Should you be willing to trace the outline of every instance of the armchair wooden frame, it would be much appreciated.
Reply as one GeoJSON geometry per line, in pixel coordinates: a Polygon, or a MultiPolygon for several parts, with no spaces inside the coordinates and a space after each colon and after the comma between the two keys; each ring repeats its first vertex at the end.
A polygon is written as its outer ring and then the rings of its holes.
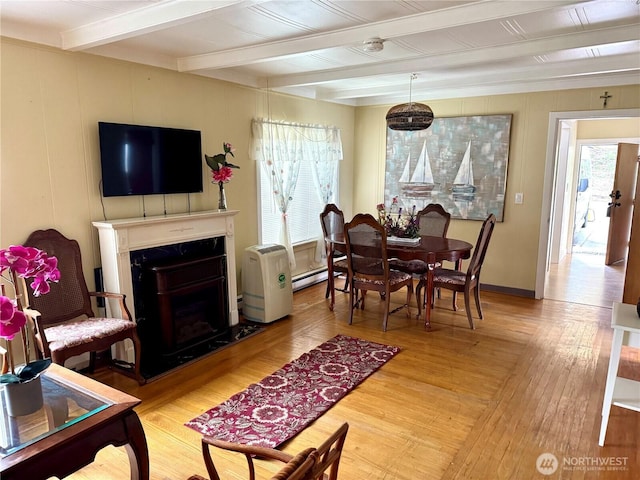
{"type": "Polygon", "coordinates": [[[141,384],[146,382],[140,372],[140,359],[141,345],[137,332],[136,325],[125,302],[125,296],[118,293],[89,291],[83,274],[80,248],[78,242],[66,237],[55,229],[34,231],[26,240],[25,245],[46,251],[48,255],[57,257],[59,269],[61,273],[60,281],[51,285],[49,294],[35,297],[29,288],[30,308],[38,312],[34,319],[35,327],[34,336],[41,354],[45,358],[50,357],[54,363],[63,365],[68,358],[85,353],[90,353],[90,368],[94,367],[95,353],[107,350],[115,343],[129,339],[133,342],[135,359],[133,364],[113,360],[113,366],[123,373],[134,378],[141,384]],[[96,317],[93,310],[91,298],[117,299],[120,309],[121,318],[106,318],[96,317]]]}
{"type": "MultiPolygon", "coordinates": [[[[210,449],[210,445],[225,450],[244,454],[248,465],[248,480],[256,480],[254,458],[277,460],[285,464],[270,480],[314,480],[326,478],[328,480],[337,480],[338,469],[349,425],[345,423],[317,448],[306,448],[295,456],[276,449],[251,445],[247,445],[224,441],[208,436],[202,438],[202,452],[207,471],[212,480],[222,480],[215,466],[210,449]],[[328,476],[324,474],[328,471],[328,476]]],[[[188,480],[207,480],[198,475],[192,475],[188,480]]]]}

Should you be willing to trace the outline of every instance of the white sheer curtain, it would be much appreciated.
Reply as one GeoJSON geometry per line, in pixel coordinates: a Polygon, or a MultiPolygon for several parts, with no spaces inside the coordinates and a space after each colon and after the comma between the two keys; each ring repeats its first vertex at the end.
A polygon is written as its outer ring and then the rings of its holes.
{"type": "Polygon", "coordinates": [[[280,235],[281,242],[287,249],[291,266],[295,269],[295,260],[289,232],[287,214],[288,206],[294,195],[301,162],[312,162],[317,193],[325,203],[329,203],[335,196],[338,162],[342,157],[341,135],[338,128],[319,125],[307,125],[284,122],[276,122],[263,119],[253,119],[252,124],[252,157],[261,163],[263,173],[268,175],[275,202],[281,214],[282,221],[280,235]]]}

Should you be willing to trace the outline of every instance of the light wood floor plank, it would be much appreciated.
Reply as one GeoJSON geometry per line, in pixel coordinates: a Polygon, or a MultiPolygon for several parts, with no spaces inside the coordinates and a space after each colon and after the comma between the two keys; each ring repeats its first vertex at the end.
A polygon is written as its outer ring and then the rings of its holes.
{"type": "MultiPolygon", "coordinates": [[[[185,479],[192,474],[206,475],[200,452],[199,434],[182,424],[337,334],[344,334],[401,347],[401,352],[282,448],[292,453],[319,442],[344,421],[351,423],[341,467],[341,479],[482,479],[634,479],[640,477],[640,414],[613,407],[605,448],[597,447],[603,394],[611,340],[610,308],[552,300],[537,300],[482,292],[485,320],[478,320],[475,332],[469,329],[464,310],[453,312],[446,291],[436,303],[432,332],[425,332],[421,322],[400,312],[390,316],[388,332],[382,332],[382,303],[372,294],[367,300],[367,309],[354,313],[354,325],[348,326],[348,295],[337,293],[335,310],[329,312],[322,284],[295,293],[294,314],[268,326],[265,331],[141,387],[125,377],[109,372],[98,372],[95,377],[142,399],[138,410],[149,442],[152,480],[185,479]],[[564,471],[545,478],[535,469],[536,458],[547,451],[559,458],[626,457],[627,470],[615,472],[564,471]]],[[[109,448],[99,452],[96,462],[68,478],[77,480],[126,478],[127,458],[121,448],[109,448]]],[[[216,456],[227,479],[245,478],[245,459],[222,452],[216,456]]],[[[624,350],[620,369],[640,377],[640,358],[635,350],[624,350]]],[[[258,474],[267,475],[275,471],[278,465],[259,461],[258,474]]],[[[400,303],[402,292],[391,300],[400,303]]]]}

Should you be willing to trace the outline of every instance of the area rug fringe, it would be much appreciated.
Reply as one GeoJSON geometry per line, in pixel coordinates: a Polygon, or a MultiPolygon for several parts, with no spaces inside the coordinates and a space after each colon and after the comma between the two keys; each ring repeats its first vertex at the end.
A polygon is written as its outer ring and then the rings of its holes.
{"type": "Polygon", "coordinates": [[[287,364],[277,371],[201,415],[185,423],[189,427],[205,435],[232,442],[275,448],[298,433],[399,352],[400,348],[342,335],[338,335],[287,364]]]}

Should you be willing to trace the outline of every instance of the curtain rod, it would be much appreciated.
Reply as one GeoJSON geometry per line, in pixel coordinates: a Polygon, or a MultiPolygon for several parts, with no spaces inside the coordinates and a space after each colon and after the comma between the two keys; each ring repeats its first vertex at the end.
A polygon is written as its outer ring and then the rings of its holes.
{"type": "Polygon", "coordinates": [[[339,129],[339,127],[331,125],[307,124],[298,123],[292,122],[281,121],[277,121],[266,119],[254,119],[252,120],[260,122],[273,124],[277,125],[281,125],[297,127],[311,128],[322,129],[339,129]]]}

